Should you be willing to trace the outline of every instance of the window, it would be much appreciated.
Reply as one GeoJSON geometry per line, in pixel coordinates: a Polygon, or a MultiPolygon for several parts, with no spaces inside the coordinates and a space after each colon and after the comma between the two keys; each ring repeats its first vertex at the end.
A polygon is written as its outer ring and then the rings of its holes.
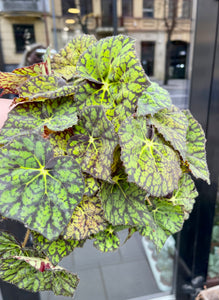
{"type": "Polygon", "coordinates": [[[191,16],[191,0],[183,0],[182,13],[182,18],[187,18],[188,20],[191,16]]]}
{"type": "Polygon", "coordinates": [[[92,8],[92,0],[81,0],[80,2],[80,6],[81,16],[87,15],[91,13],[92,13],[93,9],[92,8]]]}
{"type": "Polygon", "coordinates": [[[34,27],[35,26],[31,25],[14,24],[13,26],[14,36],[15,38],[16,52],[23,52],[26,48],[26,46],[31,44],[35,43],[34,27]]]}
{"type": "Polygon", "coordinates": [[[145,41],[141,43],[141,62],[146,74],[149,76],[153,76],[154,70],[154,53],[155,43],[153,42],[147,41],[149,42],[145,41]]]}
{"type": "Polygon", "coordinates": [[[174,3],[172,2],[175,0],[169,0],[168,11],[168,16],[169,18],[173,18],[174,3]]]}
{"type": "Polygon", "coordinates": [[[153,18],[154,16],[154,0],[143,0],[143,17],[146,18],[153,18]]]}
{"type": "Polygon", "coordinates": [[[113,18],[112,20],[113,11],[112,4],[112,0],[101,0],[102,17],[102,26],[107,27],[112,27],[112,22],[113,18]]]}
{"type": "Polygon", "coordinates": [[[132,17],[133,15],[133,0],[122,0],[122,14],[124,17],[129,16],[127,17],[132,17]]]}

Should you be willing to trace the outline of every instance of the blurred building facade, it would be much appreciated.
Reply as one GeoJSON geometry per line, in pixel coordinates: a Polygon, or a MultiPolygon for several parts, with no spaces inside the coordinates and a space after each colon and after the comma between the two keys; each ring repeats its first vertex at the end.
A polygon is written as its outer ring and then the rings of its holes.
{"type": "MultiPolygon", "coordinates": [[[[84,32],[85,33],[95,34],[98,39],[113,34],[113,0],[0,0],[0,57],[3,61],[5,71],[10,71],[20,63],[24,50],[29,44],[38,43],[58,49],[62,48],[71,38],[84,32]],[[75,8],[81,12],[77,13],[69,13],[69,8],[75,8]]],[[[167,32],[167,21],[169,25],[173,20],[172,9],[174,2],[177,2],[177,12],[171,37],[171,48],[169,73],[171,78],[183,78],[187,77],[188,62],[188,56],[191,37],[192,11],[192,0],[121,0],[117,0],[117,29],[118,33],[126,34],[135,38],[137,53],[147,74],[163,81],[164,76],[166,52],[167,32]]]]}

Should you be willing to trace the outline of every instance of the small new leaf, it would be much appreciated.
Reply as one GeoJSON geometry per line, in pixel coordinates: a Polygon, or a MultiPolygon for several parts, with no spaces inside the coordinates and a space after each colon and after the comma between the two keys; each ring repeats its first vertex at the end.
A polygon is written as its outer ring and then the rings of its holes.
{"type": "Polygon", "coordinates": [[[103,231],[100,232],[94,236],[95,242],[94,240],[93,244],[96,248],[102,252],[109,252],[114,251],[118,249],[120,245],[120,240],[116,232],[113,227],[114,226],[109,225],[107,229],[103,231]]]}

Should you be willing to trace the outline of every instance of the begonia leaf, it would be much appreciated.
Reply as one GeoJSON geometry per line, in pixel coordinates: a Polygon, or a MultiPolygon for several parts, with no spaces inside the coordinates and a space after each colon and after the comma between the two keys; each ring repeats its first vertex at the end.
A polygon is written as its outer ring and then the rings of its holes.
{"type": "Polygon", "coordinates": [[[195,187],[195,185],[189,174],[183,174],[183,175],[179,181],[179,186],[177,190],[175,190],[170,198],[165,198],[165,200],[170,202],[174,205],[179,205],[183,207],[185,217],[184,218],[184,219],[188,219],[189,213],[192,211],[195,200],[195,199],[198,195],[198,193],[195,187]]]}
{"type": "Polygon", "coordinates": [[[192,173],[196,178],[200,178],[204,180],[209,184],[210,184],[209,172],[206,160],[206,156],[205,145],[206,141],[204,132],[201,126],[188,110],[185,110],[184,112],[189,122],[186,140],[187,138],[186,160],[192,173]]]}
{"type": "Polygon", "coordinates": [[[14,94],[18,94],[18,88],[29,78],[26,76],[24,76],[12,73],[6,72],[0,72],[0,88],[4,89],[3,90],[0,96],[11,93],[14,94]]]}
{"type": "Polygon", "coordinates": [[[1,128],[0,142],[4,143],[20,134],[24,134],[32,132],[42,132],[45,125],[49,129],[53,131],[61,131],[72,126],[76,124],[78,119],[77,116],[76,108],[73,101],[67,97],[63,97],[59,99],[49,100],[42,102],[34,102],[20,103],[9,112],[7,121],[5,123],[2,129],[1,128]]]}
{"type": "Polygon", "coordinates": [[[90,47],[82,55],[76,69],[78,73],[81,77],[87,79],[77,88],[76,97],[79,107],[94,105],[104,105],[107,109],[107,115],[117,127],[125,118],[134,112],[137,101],[144,89],[148,81],[135,52],[134,41],[131,37],[120,35],[119,36],[109,37],[101,40],[90,47]]]}
{"type": "Polygon", "coordinates": [[[46,62],[39,62],[41,63],[37,63],[30,66],[26,66],[21,68],[17,68],[12,71],[12,73],[16,74],[30,77],[34,77],[40,75],[48,75],[48,67],[46,62]]]}
{"type": "Polygon", "coordinates": [[[94,178],[90,176],[86,176],[85,179],[85,190],[84,194],[89,197],[91,197],[95,195],[99,189],[99,185],[98,181],[94,178]]]}
{"type": "Polygon", "coordinates": [[[74,75],[77,63],[81,54],[88,49],[88,47],[95,43],[96,42],[96,38],[92,35],[82,35],[80,36],[75,38],[66,45],[64,49],[61,49],[58,53],[54,55],[51,64],[51,66],[53,70],[56,75],[64,77],[66,80],[70,80],[74,75]]]}
{"type": "Polygon", "coordinates": [[[173,106],[169,109],[167,109],[161,110],[152,117],[150,118],[150,122],[156,127],[159,133],[163,136],[165,140],[170,142],[174,149],[179,151],[180,155],[185,159],[186,145],[186,136],[188,124],[188,122],[186,117],[177,107],[173,106]]]}
{"type": "Polygon", "coordinates": [[[93,244],[95,247],[96,248],[102,252],[109,252],[114,251],[118,249],[120,245],[120,240],[115,230],[114,230],[113,226],[109,225],[108,228],[103,231],[100,232],[94,236],[95,242],[94,240],[93,244]]]}
{"type": "Polygon", "coordinates": [[[50,240],[57,238],[69,221],[72,215],[74,209],[81,200],[84,192],[84,184],[83,175],[81,174],[80,167],[72,157],[66,156],[62,156],[53,158],[53,153],[49,142],[37,135],[33,135],[21,136],[14,140],[5,147],[0,149],[0,157],[1,161],[0,170],[0,210],[1,214],[7,217],[21,221],[30,228],[42,234],[50,240]]]}
{"type": "Polygon", "coordinates": [[[49,135],[49,140],[51,145],[52,145],[54,153],[54,156],[62,156],[67,154],[67,145],[68,141],[73,134],[73,132],[72,128],[69,128],[63,131],[55,132],[49,135]]]}
{"type": "Polygon", "coordinates": [[[34,246],[38,251],[43,252],[53,265],[57,265],[63,257],[67,256],[68,255],[77,247],[82,247],[84,243],[83,239],[81,241],[70,239],[65,240],[61,237],[60,236],[57,240],[51,241],[47,240],[46,238],[36,232],[32,232],[33,242],[34,246]]]}
{"type": "Polygon", "coordinates": [[[104,212],[105,218],[113,225],[130,225],[134,226],[141,225],[145,225],[150,226],[151,217],[145,203],[146,192],[133,183],[130,183],[124,180],[118,180],[116,184],[111,184],[104,182],[101,188],[100,195],[104,212]]]}
{"type": "Polygon", "coordinates": [[[14,284],[19,288],[27,290],[33,292],[37,292],[41,291],[52,290],[55,295],[61,295],[65,296],[72,297],[79,282],[78,277],[74,274],[71,273],[60,267],[55,267],[47,260],[34,257],[16,256],[15,257],[2,259],[0,262],[0,278],[5,281],[9,283],[14,284]]]}
{"type": "Polygon", "coordinates": [[[111,166],[113,159],[113,154],[114,150],[118,143],[118,139],[115,133],[112,125],[106,117],[102,106],[90,106],[85,109],[81,114],[81,118],[77,125],[75,126],[74,135],[69,141],[68,147],[68,151],[69,155],[72,155],[81,166],[82,170],[96,178],[99,178],[105,180],[111,180],[111,166]]]}
{"type": "Polygon", "coordinates": [[[84,195],[83,201],[76,207],[74,211],[71,219],[68,225],[64,231],[64,239],[68,239],[72,238],[76,240],[82,240],[88,238],[90,235],[95,234],[105,229],[107,224],[104,218],[104,214],[99,197],[94,197],[90,198],[84,195]]]}
{"type": "Polygon", "coordinates": [[[23,251],[21,245],[17,239],[12,235],[7,232],[1,231],[0,232],[0,258],[4,258],[13,256],[14,255],[22,255],[23,251]]]}
{"type": "Polygon", "coordinates": [[[169,108],[171,107],[171,99],[169,94],[168,91],[161,87],[156,83],[155,82],[151,82],[151,84],[142,94],[138,101],[138,107],[137,111],[138,115],[142,116],[149,115],[153,115],[162,109],[169,108]]]}
{"type": "Polygon", "coordinates": [[[139,186],[146,190],[151,196],[164,196],[171,192],[178,187],[178,181],[181,175],[180,161],[177,153],[156,134],[156,132],[151,133],[151,128],[147,126],[147,121],[145,117],[137,117],[139,118],[129,117],[121,126],[119,132],[121,151],[121,160],[123,161],[128,177],[128,182],[134,182],[139,186]]]}
{"type": "Polygon", "coordinates": [[[38,75],[40,76],[33,77],[28,80],[24,82],[24,84],[19,87],[19,98],[16,99],[16,103],[24,101],[43,101],[47,99],[54,99],[60,97],[73,95],[75,92],[75,87],[71,84],[67,84],[65,80],[61,78],[55,76],[49,75],[44,75],[46,76],[38,75]]]}

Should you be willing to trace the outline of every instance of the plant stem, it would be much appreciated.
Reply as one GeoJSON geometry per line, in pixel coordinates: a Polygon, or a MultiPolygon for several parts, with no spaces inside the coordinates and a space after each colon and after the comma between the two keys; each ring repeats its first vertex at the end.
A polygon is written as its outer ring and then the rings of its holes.
{"type": "Polygon", "coordinates": [[[27,229],[24,240],[22,244],[22,248],[24,248],[25,247],[27,242],[29,238],[30,233],[30,229],[27,229]]]}
{"type": "Polygon", "coordinates": [[[149,205],[152,206],[152,204],[149,198],[146,196],[145,198],[149,205]]]}

